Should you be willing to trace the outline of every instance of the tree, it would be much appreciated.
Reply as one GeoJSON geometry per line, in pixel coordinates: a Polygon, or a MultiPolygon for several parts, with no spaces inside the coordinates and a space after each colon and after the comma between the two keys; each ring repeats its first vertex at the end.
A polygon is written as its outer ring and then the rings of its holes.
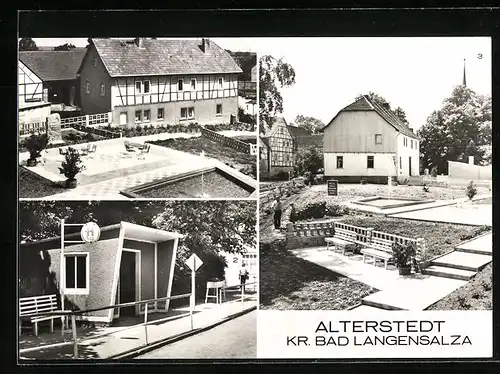
{"type": "Polygon", "coordinates": [[[25,38],[21,38],[19,42],[19,51],[35,51],[39,50],[39,49],[33,39],[29,37],[23,37],[25,38]]]}
{"type": "Polygon", "coordinates": [[[259,115],[260,123],[263,127],[263,130],[268,130],[271,125],[275,116],[283,112],[283,99],[280,92],[281,88],[289,87],[295,83],[295,72],[292,66],[281,59],[277,59],[269,55],[265,55],[260,58],[259,97],[259,115]]]}
{"type": "Polygon", "coordinates": [[[67,43],[65,43],[65,44],[57,46],[52,49],[55,51],[68,51],[72,49],[76,48],[75,45],[67,43]]]}
{"type": "MultiPolygon", "coordinates": [[[[404,124],[408,126],[409,124],[406,117],[406,114],[402,108],[398,106],[396,109],[392,109],[389,102],[383,97],[371,91],[366,95],[371,99],[371,100],[377,104],[382,107],[387,106],[389,111],[391,112],[399,118],[404,124]]],[[[364,96],[360,94],[355,99],[355,100],[359,100],[364,96]]]]}
{"type": "Polygon", "coordinates": [[[317,134],[325,125],[322,121],[313,117],[309,117],[300,115],[297,115],[294,121],[294,124],[299,127],[306,129],[308,131],[313,134],[317,134]]]}
{"type": "Polygon", "coordinates": [[[311,175],[317,172],[319,168],[323,168],[323,156],[314,145],[309,147],[301,149],[298,151],[294,168],[295,175],[311,175]]]}
{"type": "Polygon", "coordinates": [[[491,162],[492,122],[491,97],[479,95],[463,85],[454,88],[450,97],[444,100],[442,108],[429,116],[425,125],[420,128],[417,134],[421,137],[421,157],[424,167],[429,167],[437,166],[439,173],[447,173],[447,161],[458,161],[467,162],[470,155],[481,165],[485,165],[491,162]]]}

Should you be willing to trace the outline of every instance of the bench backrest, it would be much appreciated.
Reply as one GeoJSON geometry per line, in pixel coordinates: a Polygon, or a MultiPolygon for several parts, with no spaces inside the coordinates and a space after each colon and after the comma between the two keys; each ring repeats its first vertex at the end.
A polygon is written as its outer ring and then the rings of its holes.
{"type": "Polygon", "coordinates": [[[389,253],[392,253],[392,247],[393,241],[384,239],[376,238],[372,238],[372,239],[369,245],[370,246],[389,253]]]}
{"type": "Polygon", "coordinates": [[[340,238],[340,239],[344,239],[354,241],[357,239],[357,233],[353,231],[337,228],[336,227],[334,236],[340,238]]]}
{"type": "Polygon", "coordinates": [[[20,312],[20,316],[44,312],[57,311],[57,299],[55,294],[51,294],[53,295],[49,295],[30,297],[20,298],[19,301],[20,312]]]}

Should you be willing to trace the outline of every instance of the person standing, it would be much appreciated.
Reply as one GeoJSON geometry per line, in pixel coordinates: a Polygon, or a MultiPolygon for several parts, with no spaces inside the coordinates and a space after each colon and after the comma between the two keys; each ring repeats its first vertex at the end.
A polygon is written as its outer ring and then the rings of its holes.
{"type": "Polygon", "coordinates": [[[243,292],[245,292],[245,284],[249,276],[249,273],[244,262],[243,262],[239,271],[240,282],[240,286],[241,286],[243,292]]]}
{"type": "Polygon", "coordinates": [[[294,203],[293,202],[289,205],[291,205],[290,211],[290,215],[289,219],[291,223],[295,223],[296,219],[296,211],[294,203]]]}
{"type": "Polygon", "coordinates": [[[274,225],[275,229],[280,229],[281,225],[282,206],[280,198],[280,196],[276,196],[276,197],[272,205],[272,206],[274,213],[274,225]]]}

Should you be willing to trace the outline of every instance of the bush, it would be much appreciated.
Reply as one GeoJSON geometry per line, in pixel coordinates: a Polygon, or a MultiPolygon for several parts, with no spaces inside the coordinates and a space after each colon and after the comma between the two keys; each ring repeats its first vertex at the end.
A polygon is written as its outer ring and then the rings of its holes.
{"type": "Polygon", "coordinates": [[[331,204],[326,207],[325,211],[325,215],[331,217],[337,217],[346,215],[350,214],[350,209],[346,206],[338,204],[331,204]]]}
{"type": "Polygon", "coordinates": [[[410,261],[416,254],[416,245],[412,242],[406,245],[396,242],[394,242],[392,246],[393,255],[394,261],[398,268],[402,267],[406,267],[410,265],[410,261]]]}
{"type": "Polygon", "coordinates": [[[77,174],[85,169],[85,165],[83,165],[79,154],[77,150],[73,148],[69,147],[65,156],[65,160],[61,163],[61,167],[59,167],[60,173],[64,175],[68,180],[74,179],[77,174]]]}
{"type": "Polygon", "coordinates": [[[296,220],[299,221],[322,218],[325,216],[326,210],[326,201],[321,201],[319,202],[311,202],[303,207],[296,209],[296,220]]]}
{"type": "Polygon", "coordinates": [[[33,134],[25,140],[23,145],[27,149],[30,154],[30,159],[35,160],[40,156],[42,151],[46,148],[48,141],[47,135],[43,134],[37,135],[33,134]]]}
{"type": "Polygon", "coordinates": [[[432,177],[437,177],[438,170],[437,166],[433,166],[431,169],[430,174],[432,177]]]}
{"type": "Polygon", "coordinates": [[[477,192],[477,189],[473,181],[471,181],[466,188],[466,194],[469,199],[472,200],[473,197],[476,196],[477,192]]]}

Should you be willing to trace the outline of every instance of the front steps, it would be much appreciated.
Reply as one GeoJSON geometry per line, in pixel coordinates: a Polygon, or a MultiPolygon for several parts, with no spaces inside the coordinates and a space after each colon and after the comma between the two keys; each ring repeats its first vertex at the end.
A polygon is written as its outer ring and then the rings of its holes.
{"type": "Polygon", "coordinates": [[[432,265],[427,268],[422,270],[422,274],[454,279],[469,281],[477,272],[467,270],[463,270],[454,268],[441,266],[432,265]]]}
{"type": "Polygon", "coordinates": [[[481,270],[485,266],[492,261],[491,255],[487,255],[483,254],[457,251],[455,251],[433,260],[431,264],[436,266],[445,267],[476,272],[481,270]]]}

